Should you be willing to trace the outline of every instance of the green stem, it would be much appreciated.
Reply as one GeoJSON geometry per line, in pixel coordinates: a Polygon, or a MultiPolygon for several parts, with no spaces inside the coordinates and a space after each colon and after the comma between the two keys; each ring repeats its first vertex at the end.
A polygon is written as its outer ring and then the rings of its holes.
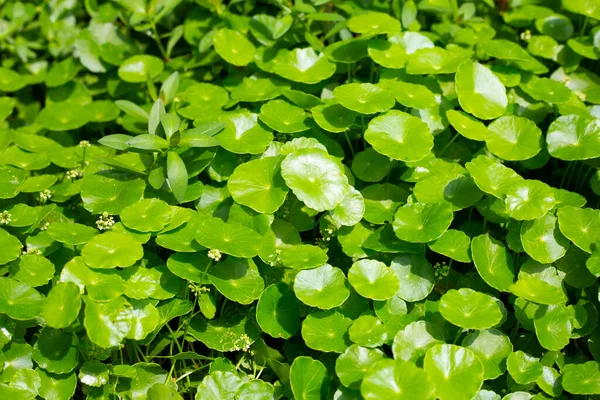
{"type": "Polygon", "coordinates": [[[586,16],[584,20],[580,34],[582,36],[583,36],[587,27],[588,22],[589,18],[586,16]]]}
{"type": "Polygon", "coordinates": [[[589,166],[587,166],[588,169],[586,173],[584,175],[583,173],[583,178],[578,185],[577,189],[576,190],[577,192],[581,192],[582,189],[586,182],[588,182],[595,171],[595,169],[589,166]]]}
{"type": "Polygon", "coordinates": [[[438,156],[440,158],[453,142],[458,138],[459,134],[457,132],[444,147],[443,147],[438,156]]]}
{"type": "Polygon", "coordinates": [[[559,188],[562,189],[566,181],[567,175],[569,175],[573,166],[574,162],[568,162],[567,169],[566,167],[565,173],[564,173],[560,183],[559,188]]]}
{"type": "Polygon", "coordinates": [[[149,16],[148,20],[150,25],[153,32],[154,39],[163,57],[163,59],[167,60],[168,58],[166,51],[160,39],[159,33],[158,33],[156,25],[151,19],[149,16]]]}
{"type": "Polygon", "coordinates": [[[351,153],[354,158],[355,153],[347,131],[344,131],[344,135],[351,153]]]}
{"type": "Polygon", "coordinates": [[[517,318],[517,321],[513,330],[511,333],[511,335],[510,339],[513,343],[517,336],[519,327],[520,327],[520,322],[517,318]]]}

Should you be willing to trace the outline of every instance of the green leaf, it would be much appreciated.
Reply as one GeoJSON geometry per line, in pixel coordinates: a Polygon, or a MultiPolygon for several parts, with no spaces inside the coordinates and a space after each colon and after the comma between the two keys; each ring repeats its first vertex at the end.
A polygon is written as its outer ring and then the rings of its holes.
{"type": "Polygon", "coordinates": [[[102,363],[96,360],[92,360],[94,361],[89,361],[83,364],[79,372],[78,376],[80,381],[87,386],[98,387],[102,386],[108,382],[109,378],[109,372],[106,366],[102,363]]]}
{"type": "Polygon", "coordinates": [[[496,289],[502,291],[510,291],[510,286],[514,283],[515,275],[512,256],[504,243],[497,240],[488,234],[480,235],[474,238],[471,243],[471,252],[473,256],[473,261],[480,276],[487,284],[496,289]]]}
{"type": "Polygon", "coordinates": [[[329,392],[329,379],[327,371],[325,367],[320,361],[305,356],[301,356],[296,358],[292,364],[289,372],[290,376],[290,383],[295,398],[306,400],[319,400],[327,397],[329,392]]]}
{"type": "Polygon", "coordinates": [[[121,221],[126,227],[141,232],[156,232],[160,231],[168,224],[171,219],[172,213],[171,207],[164,201],[157,199],[142,199],[124,208],[120,214],[121,221]]]}
{"type": "Polygon", "coordinates": [[[538,263],[532,260],[526,260],[521,267],[518,276],[518,281],[510,286],[510,291],[521,298],[541,304],[563,304],[568,300],[562,284],[562,279],[559,275],[557,269],[551,266],[538,263]]]}
{"type": "Polygon", "coordinates": [[[234,200],[238,203],[247,206],[260,213],[271,214],[278,210],[284,202],[289,191],[282,176],[280,171],[281,161],[280,157],[265,157],[242,164],[238,166],[228,180],[227,186],[234,200]]]}
{"type": "Polygon", "coordinates": [[[300,314],[299,303],[294,294],[291,288],[282,282],[275,285],[271,285],[264,290],[258,302],[256,309],[256,318],[258,323],[263,331],[273,337],[286,339],[292,337],[300,328],[300,314]]]}
{"type": "Polygon", "coordinates": [[[591,254],[594,245],[600,240],[600,211],[589,208],[578,208],[570,206],[566,206],[559,209],[557,213],[558,218],[559,228],[563,235],[581,249],[591,254]]]}
{"type": "Polygon", "coordinates": [[[483,383],[484,377],[484,367],[474,352],[466,348],[450,344],[437,344],[429,349],[425,355],[424,364],[424,369],[433,383],[436,397],[443,400],[450,399],[470,399],[474,397],[480,389],[483,383]]]}
{"type": "Polygon", "coordinates": [[[0,313],[5,314],[14,319],[19,320],[25,320],[32,319],[38,316],[42,309],[43,297],[39,292],[28,285],[7,277],[0,277],[0,313]]]}
{"type": "Polygon", "coordinates": [[[353,263],[348,272],[348,279],[350,283],[361,296],[375,300],[385,300],[392,297],[400,289],[400,281],[398,276],[393,269],[381,262],[374,260],[360,260],[353,263]]]}
{"type": "Polygon", "coordinates": [[[45,399],[66,400],[72,398],[75,392],[77,384],[77,375],[74,373],[58,375],[47,372],[41,369],[36,370],[41,380],[41,385],[39,391],[39,395],[45,399]]]}
{"type": "Polygon", "coordinates": [[[411,203],[398,208],[394,216],[393,226],[396,236],[402,240],[413,243],[423,243],[438,239],[449,227],[453,219],[453,214],[451,205],[447,203],[411,203]]]}
{"type": "Polygon", "coordinates": [[[368,53],[370,58],[375,62],[385,68],[403,68],[406,64],[408,60],[408,55],[405,48],[399,43],[394,42],[390,39],[386,40],[380,39],[371,39],[368,43],[368,53]]]}
{"type": "Polygon", "coordinates": [[[91,240],[98,232],[97,230],[91,227],[77,223],[53,222],[48,227],[47,232],[53,240],[70,245],[79,245],[84,244],[91,240]]]}
{"type": "Polygon", "coordinates": [[[209,320],[202,317],[196,317],[192,318],[188,330],[189,334],[207,346],[208,348],[222,352],[237,351],[248,348],[256,341],[259,336],[260,330],[257,326],[253,316],[248,314],[247,309],[230,305],[227,313],[215,319],[209,320]]]}
{"type": "Polygon", "coordinates": [[[509,355],[507,359],[507,369],[511,377],[519,384],[527,384],[536,381],[542,374],[542,366],[539,361],[539,359],[519,350],[509,355]]]}
{"type": "Polygon", "coordinates": [[[40,255],[36,254],[23,254],[18,260],[14,261],[10,264],[9,269],[11,276],[19,281],[27,284],[33,287],[38,287],[47,284],[52,278],[56,269],[52,262],[40,255]]]}
{"type": "Polygon", "coordinates": [[[291,104],[284,100],[276,99],[277,100],[272,100],[262,105],[260,110],[259,119],[263,122],[270,128],[276,131],[286,133],[295,133],[305,131],[311,128],[309,115],[301,108],[291,104]]]}
{"type": "Polygon", "coordinates": [[[374,364],[366,371],[361,386],[361,394],[366,399],[372,400],[384,398],[389,399],[405,397],[404,394],[412,399],[424,400],[433,398],[434,387],[428,375],[423,369],[418,367],[414,363],[398,360],[383,359],[374,364]]]}
{"type": "Polygon", "coordinates": [[[227,62],[236,66],[244,66],[251,62],[254,56],[255,48],[253,44],[243,35],[237,31],[225,28],[221,28],[215,33],[213,39],[213,44],[216,52],[227,62]]]}
{"type": "Polygon", "coordinates": [[[486,140],[486,144],[490,152],[504,160],[515,161],[526,160],[533,157],[541,151],[542,132],[533,121],[523,117],[511,116],[503,116],[493,121],[488,127],[490,134],[486,140]]]}
{"type": "Polygon", "coordinates": [[[441,237],[429,243],[428,244],[429,249],[439,254],[441,254],[454,260],[464,263],[468,263],[472,261],[471,256],[471,249],[470,251],[471,240],[463,231],[451,229],[449,229],[443,233],[441,237]]]}
{"type": "Polygon", "coordinates": [[[443,335],[433,323],[425,321],[417,321],[407,324],[404,328],[400,329],[394,338],[392,349],[393,353],[395,359],[414,362],[419,362],[422,360],[429,348],[433,347],[434,345],[444,343],[444,339],[443,335]]]}
{"type": "Polygon", "coordinates": [[[366,370],[370,368],[374,363],[384,359],[384,353],[377,349],[370,349],[354,344],[346,349],[336,360],[335,365],[335,371],[342,384],[347,387],[353,389],[359,389],[366,370]]]}
{"type": "Polygon", "coordinates": [[[369,83],[357,84],[359,83],[351,83],[339,86],[334,89],[333,95],[338,102],[344,107],[352,111],[362,114],[371,114],[385,112],[391,109],[394,105],[395,101],[391,94],[380,87],[369,83]]]}
{"type": "Polygon", "coordinates": [[[566,364],[562,370],[562,387],[568,392],[572,394],[590,395],[600,393],[600,369],[597,361],[589,361],[582,364],[566,364]]]}
{"type": "Polygon", "coordinates": [[[264,288],[264,282],[254,262],[250,259],[237,259],[233,257],[228,257],[225,261],[214,264],[208,269],[208,278],[218,291],[230,300],[243,304],[250,304],[259,298],[264,288]]]}
{"type": "Polygon", "coordinates": [[[480,360],[484,368],[484,380],[494,379],[502,375],[506,370],[506,360],[509,355],[512,354],[513,346],[508,336],[504,335],[500,330],[494,329],[475,331],[469,335],[462,341],[462,346],[472,351],[480,360]]]}
{"type": "Polygon", "coordinates": [[[149,55],[136,55],[127,59],[119,66],[118,73],[119,77],[125,82],[138,83],[146,82],[147,77],[154,78],[161,74],[164,68],[164,63],[157,57],[149,55]]]}
{"type": "Polygon", "coordinates": [[[125,234],[113,232],[107,232],[92,238],[83,248],[81,252],[84,262],[91,267],[101,269],[120,267],[124,268],[133,266],[143,255],[143,249],[141,244],[130,236],[125,234]]]}
{"type": "Polygon", "coordinates": [[[350,294],[348,283],[344,274],[341,270],[328,264],[313,269],[300,271],[295,278],[293,287],[296,297],[306,305],[326,310],[340,306],[346,301],[350,294]]]}
{"type": "Polygon", "coordinates": [[[327,57],[322,53],[317,55],[314,49],[309,47],[305,48],[295,48],[291,50],[282,49],[278,52],[277,57],[273,60],[275,63],[273,68],[273,72],[282,77],[295,82],[299,82],[307,84],[315,84],[329,78],[335,73],[336,69],[335,63],[329,61],[327,57]]]}
{"type": "Polygon", "coordinates": [[[200,244],[210,249],[218,250],[221,252],[240,258],[251,258],[257,255],[261,242],[261,237],[256,231],[236,223],[229,223],[217,218],[205,218],[199,223],[195,237],[200,244]]]}
{"type": "Polygon", "coordinates": [[[61,374],[69,373],[75,369],[78,364],[79,358],[78,346],[79,342],[78,337],[70,333],[46,327],[41,330],[39,337],[33,347],[33,358],[40,368],[52,373],[61,374]]]}
{"type": "Polygon", "coordinates": [[[352,323],[351,319],[346,317],[338,311],[334,310],[329,310],[325,311],[316,311],[306,316],[302,323],[301,336],[308,347],[319,351],[341,353],[351,344],[348,334],[348,330],[352,323]]]}
{"type": "Polygon", "coordinates": [[[390,267],[395,272],[399,279],[400,283],[400,287],[397,293],[399,297],[408,302],[417,302],[427,297],[433,289],[434,285],[434,269],[424,257],[412,254],[414,255],[401,255],[394,258],[391,263],[390,267]]]}
{"type": "MultiPolygon", "coordinates": [[[[123,297],[118,297],[107,302],[99,303],[84,295],[85,309],[84,324],[90,341],[103,348],[108,348],[118,346],[127,335],[133,325],[133,309],[130,303],[123,297]]],[[[87,384],[81,377],[83,367],[80,371],[80,379],[87,384]]],[[[99,386],[107,382],[102,382],[99,386]]]]}
{"type": "Polygon", "coordinates": [[[188,186],[188,174],[185,163],[177,153],[173,151],[169,151],[167,154],[167,177],[169,186],[178,202],[182,204],[185,200],[186,191],[188,186]]]}
{"type": "Polygon", "coordinates": [[[354,124],[357,114],[356,112],[348,109],[336,102],[331,101],[324,104],[318,105],[310,109],[313,118],[319,127],[329,132],[339,133],[347,130],[354,124]]]}
{"type": "Polygon", "coordinates": [[[565,305],[543,305],[536,313],[534,323],[536,335],[541,346],[549,350],[560,350],[569,344],[573,326],[570,313],[565,305]]]}
{"type": "Polygon", "coordinates": [[[524,222],[521,227],[521,242],[526,252],[535,260],[541,263],[549,264],[564,256],[570,244],[569,240],[563,236],[559,229],[557,218],[551,214],[547,214],[537,219],[524,222]]]}
{"type": "Polygon", "coordinates": [[[54,131],[65,131],[74,130],[80,128],[89,122],[91,116],[88,110],[83,107],[67,102],[55,102],[47,105],[38,115],[35,121],[47,129],[54,131]]]}
{"type": "Polygon", "coordinates": [[[548,129],[546,139],[548,150],[551,156],[559,159],[571,161],[576,160],[583,160],[600,157],[600,127],[596,121],[576,115],[566,115],[558,118],[551,123],[548,129]]]}
{"type": "Polygon", "coordinates": [[[446,292],[440,300],[439,310],[443,317],[453,324],[466,329],[487,329],[495,326],[500,323],[506,312],[502,304],[498,299],[483,293],[467,288],[462,288],[458,290],[452,289],[446,292]]]}
{"type": "Polygon", "coordinates": [[[476,62],[466,61],[460,65],[456,73],[456,90],[461,107],[466,111],[478,118],[487,120],[497,118],[501,116],[505,113],[507,107],[508,101],[506,94],[506,89],[499,79],[486,67],[476,62]]]}
{"type": "Polygon", "coordinates": [[[351,32],[362,34],[390,34],[397,33],[401,30],[400,21],[387,14],[378,12],[367,12],[353,17],[348,20],[348,27],[351,32]]]}
{"type": "Polygon", "coordinates": [[[392,166],[392,161],[388,157],[384,156],[377,152],[372,148],[368,148],[363,151],[356,154],[352,162],[352,171],[356,177],[366,182],[376,182],[380,181],[388,175],[392,166]]]}
{"type": "Polygon", "coordinates": [[[91,175],[84,178],[81,188],[81,196],[85,209],[95,214],[106,212],[110,214],[117,215],[127,206],[143,198],[143,194],[145,187],[145,183],[141,179],[127,180],[119,180],[97,175],[91,175]]]}
{"type": "Polygon", "coordinates": [[[281,165],[281,174],[287,185],[298,198],[310,208],[319,211],[331,210],[341,203],[349,189],[348,181],[342,165],[338,160],[327,154],[327,152],[319,149],[300,149],[286,156],[281,165]]]}
{"type": "Polygon", "coordinates": [[[534,180],[523,180],[510,186],[506,191],[505,203],[507,211],[511,217],[517,220],[533,220],[542,217],[555,206],[555,201],[553,192],[548,185],[540,181],[534,180]]]}
{"type": "Polygon", "coordinates": [[[417,118],[401,111],[391,110],[385,114],[377,117],[371,120],[365,133],[365,140],[379,153],[396,160],[400,160],[406,162],[419,161],[428,155],[433,147],[433,137],[429,129],[425,123],[417,118]]]}
{"type": "Polygon", "coordinates": [[[125,143],[128,147],[137,149],[141,150],[154,151],[158,151],[166,149],[169,147],[169,143],[164,139],[156,135],[150,134],[142,134],[144,135],[139,135],[129,140],[125,143]]]}
{"type": "Polygon", "coordinates": [[[81,303],[80,289],[75,283],[69,282],[62,282],[56,284],[49,292],[44,302],[41,314],[48,326],[59,329],[68,327],[73,323],[79,314],[81,303]]]}
{"type": "Polygon", "coordinates": [[[503,199],[508,190],[515,184],[524,180],[515,171],[505,166],[498,160],[484,155],[480,155],[469,162],[465,164],[465,166],[475,183],[481,190],[498,198],[503,199]]]}
{"type": "Polygon", "coordinates": [[[240,154],[258,154],[263,152],[271,142],[273,138],[272,132],[261,124],[258,120],[259,115],[245,110],[241,110],[233,113],[226,114],[219,118],[220,122],[226,123],[224,129],[215,136],[223,148],[233,153],[240,154]]]}

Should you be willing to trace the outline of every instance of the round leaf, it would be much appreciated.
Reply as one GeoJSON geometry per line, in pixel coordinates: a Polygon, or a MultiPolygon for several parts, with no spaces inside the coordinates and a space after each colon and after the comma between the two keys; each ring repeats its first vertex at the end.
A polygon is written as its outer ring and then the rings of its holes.
{"type": "Polygon", "coordinates": [[[514,281],[515,275],[512,256],[504,243],[487,234],[474,237],[471,244],[471,251],[477,271],[483,280],[492,287],[498,290],[507,292],[514,281]]]}
{"type": "Polygon", "coordinates": [[[394,216],[393,226],[396,236],[402,240],[413,243],[425,243],[439,238],[449,227],[453,219],[452,206],[448,203],[411,203],[398,208],[394,216]]]}
{"type": "Polygon", "coordinates": [[[452,289],[446,292],[440,300],[439,310],[444,318],[453,324],[466,329],[487,329],[495,326],[502,321],[504,315],[503,308],[498,300],[486,294],[467,288],[462,288],[458,290],[452,289]]]}
{"type": "Polygon", "coordinates": [[[369,369],[374,363],[384,359],[384,355],[379,349],[368,349],[354,344],[349,347],[336,359],[335,368],[336,374],[343,385],[354,390],[360,388],[360,384],[365,374],[365,370],[369,369]]]}
{"type": "Polygon", "coordinates": [[[91,267],[101,269],[120,267],[130,267],[143,257],[143,249],[141,244],[130,236],[125,234],[112,232],[108,232],[96,236],[89,241],[83,248],[81,252],[84,262],[91,267]]]}
{"type": "Polygon", "coordinates": [[[321,362],[305,356],[300,356],[294,360],[289,371],[290,383],[294,397],[298,399],[309,400],[320,400],[328,397],[329,390],[329,376],[326,368],[321,362]]]}
{"type": "Polygon", "coordinates": [[[331,210],[341,203],[349,189],[348,181],[341,163],[321,149],[311,148],[313,149],[302,149],[289,154],[281,164],[281,173],[286,183],[298,198],[310,208],[319,211],[331,210]]]}
{"type": "Polygon", "coordinates": [[[278,210],[284,202],[288,193],[288,189],[280,173],[280,157],[266,157],[255,160],[252,160],[238,166],[228,180],[227,186],[231,195],[236,202],[251,208],[259,213],[271,214],[278,210]]]}
{"type": "Polygon", "coordinates": [[[43,296],[38,292],[27,284],[18,282],[13,279],[5,277],[0,277],[0,313],[5,314],[14,319],[19,320],[26,320],[34,318],[40,314],[43,300],[43,296]]]}
{"type": "Polygon", "coordinates": [[[557,218],[550,214],[548,214],[534,220],[526,221],[521,225],[521,243],[526,252],[535,260],[541,263],[549,264],[564,256],[570,244],[569,240],[563,236],[559,229],[557,218]]]}
{"type": "Polygon", "coordinates": [[[422,159],[429,154],[433,146],[433,137],[427,125],[418,118],[397,110],[391,110],[385,114],[372,119],[369,123],[365,135],[365,140],[379,153],[394,159],[406,162],[417,161],[422,159]]]}
{"type": "Polygon", "coordinates": [[[350,83],[336,87],[333,92],[335,99],[344,107],[352,111],[363,114],[372,114],[380,112],[385,112],[391,109],[395,103],[395,99],[386,91],[380,87],[369,83],[350,83]]]}
{"type": "Polygon", "coordinates": [[[425,258],[419,255],[400,255],[392,260],[390,267],[394,270],[400,281],[400,287],[398,294],[404,301],[413,302],[419,301],[427,297],[433,289],[434,285],[434,269],[425,258]]]}
{"type": "Polygon", "coordinates": [[[424,360],[424,368],[433,383],[436,397],[442,400],[457,400],[461,399],[468,400],[472,399],[480,389],[483,383],[484,377],[484,367],[475,354],[471,350],[458,346],[450,344],[438,344],[429,349],[424,360]]]}
{"type": "Polygon", "coordinates": [[[348,272],[348,279],[350,283],[361,296],[375,300],[385,300],[394,296],[400,287],[400,282],[398,277],[391,268],[387,266],[383,263],[375,260],[360,260],[353,263],[348,272]]]}
{"type": "Polygon", "coordinates": [[[271,285],[264,290],[258,302],[256,310],[256,318],[258,323],[263,331],[273,337],[286,339],[292,337],[300,328],[300,316],[299,303],[295,296],[293,291],[285,284],[281,282],[275,285],[271,285]]]}
{"type": "Polygon", "coordinates": [[[308,347],[318,351],[342,353],[350,344],[348,330],[352,323],[351,319],[346,317],[338,311],[332,310],[326,311],[317,311],[310,314],[305,318],[302,324],[301,335],[308,347]]]}
{"type": "Polygon", "coordinates": [[[135,55],[124,61],[119,67],[118,74],[121,79],[126,82],[137,83],[146,82],[148,78],[155,78],[164,70],[164,63],[157,57],[149,55],[135,55]]]}
{"type": "Polygon", "coordinates": [[[253,60],[255,51],[255,47],[245,36],[238,32],[227,28],[221,28],[213,35],[213,44],[216,52],[227,62],[236,66],[245,66],[253,60]]]}
{"type": "Polygon", "coordinates": [[[342,305],[350,295],[350,293],[344,273],[339,269],[327,264],[320,267],[308,270],[301,271],[296,275],[293,286],[296,297],[305,304],[309,306],[327,310],[342,305]]]}
{"type": "Polygon", "coordinates": [[[505,88],[501,81],[486,67],[476,62],[466,61],[459,66],[455,76],[456,84],[456,90],[461,107],[466,111],[478,118],[487,120],[497,118],[501,116],[505,113],[507,107],[508,101],[505,88]]]}

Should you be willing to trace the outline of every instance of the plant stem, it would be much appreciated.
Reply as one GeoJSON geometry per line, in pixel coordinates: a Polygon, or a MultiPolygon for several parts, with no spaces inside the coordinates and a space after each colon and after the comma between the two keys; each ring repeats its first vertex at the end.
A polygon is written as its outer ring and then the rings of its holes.
{"type": "Polygon", "coordinates": [[[154,39],[160,51],[163,58],[163,59],[167,60],[168,58],[166,51],[160,39],[159,33],[158,33],[156,25],[149,16],[148,20],[150,25],[153,32],[154,39]]]}
{"type": "Polygon", "coordinates": [[[450,145],[458,138],[459,134],[457,132],[450,140],[442,149],[439,154],[438,157],[441,158],[441,157],[450,145]]]}
{"type": "Polygon", "coordinates": [[[344,135],[351,153],[354,158],[355,152],[353,148],[352,144],[349,138],[348,133],[347,131],[344,131],[344,135]]]}
{"type": "Polygon", "coordinates": [[[583,36],[587,27],[588,21],[589,19],[590,18],[586,16],[583,23],[582,28],[580,32],[580,35],[583,36]]]}
{"type": "Polygon", "coordinates": [[[567,176],[570,172],[573,167],[574,162],[568,162],[568,164],[562,178],[560,183],[559,188],[562,189],[565,183],[567,176]]]}

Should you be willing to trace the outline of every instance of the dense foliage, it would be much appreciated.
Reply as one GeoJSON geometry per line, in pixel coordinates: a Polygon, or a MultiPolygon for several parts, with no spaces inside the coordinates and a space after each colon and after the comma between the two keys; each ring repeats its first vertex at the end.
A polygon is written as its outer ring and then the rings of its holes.
{"type": "Polygon", "coordinates": [[[600,0],[422,1],[314,0],[229,1],[211,0],[3,0],[0,9],[0,399],[153,399],[239,400],[278,399],[503,399],[584,398],[600,393],[600,330],[598,326],[600,257],[600,0]]]}

